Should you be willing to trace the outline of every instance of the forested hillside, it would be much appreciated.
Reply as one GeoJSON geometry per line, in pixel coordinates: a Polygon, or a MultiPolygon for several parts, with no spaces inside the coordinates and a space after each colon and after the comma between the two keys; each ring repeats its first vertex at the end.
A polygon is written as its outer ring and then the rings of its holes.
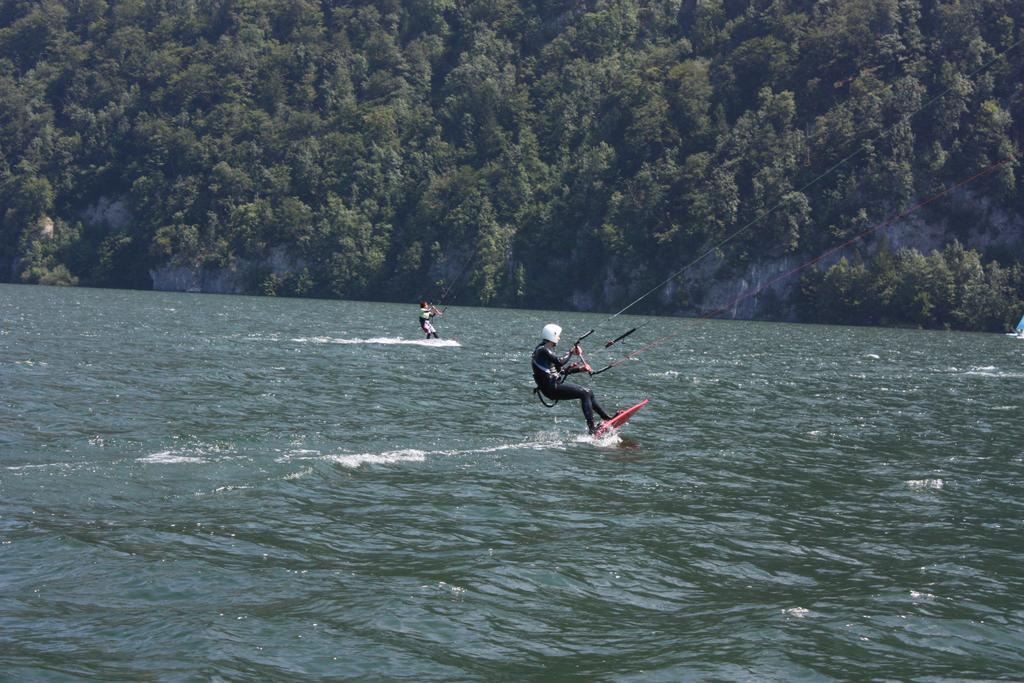
{"type": "Polygon", "coordinates": [[[655,287],[632,311],[697,314],[712,310],[715,284],[742,282],[757,264],[805,262],[860,234],[867,237],[778,285],[755,314],[788,319],[1001,330],[1024,308],[1024,189],[1018,157],[1024,128],[1024,4],[1019,0],[485,0],[0,0],[0,281],[144,288],[175,274],[227,274],[230,289],[275,295],[408,300],[445,293],[457,303],[615,310],[655,287]],[[875,225],[908,209],[893,241],[875,225]]]}

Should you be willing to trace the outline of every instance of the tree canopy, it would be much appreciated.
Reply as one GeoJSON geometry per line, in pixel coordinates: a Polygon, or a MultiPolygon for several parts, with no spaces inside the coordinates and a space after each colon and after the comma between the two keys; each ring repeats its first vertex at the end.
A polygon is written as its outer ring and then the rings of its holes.
{"type": "Polygon", "coordinates": [[[252,294],[402,300],[453,290],[461,303],[615,310],[711,249],[714,266],[684,272],[675,290],[644,299],[636,311],[695,314],[707,309],[701,291],[759,261],[815,256],[940,189],[984,173],[949,199],[921,208],[915,221],[942,227],[943,242],[921,251],[876,240],[849,248],[843,260],[794,279],[782,316],[800,320],[995,330],[1005,328],[1024,309],[1024,187],[1018,161],[1024,124],[1024,5],[1017,0],[516,0],[0,0],[0,281],[152,288],[151,271],[167,266],[234,269],[252,294]]]}

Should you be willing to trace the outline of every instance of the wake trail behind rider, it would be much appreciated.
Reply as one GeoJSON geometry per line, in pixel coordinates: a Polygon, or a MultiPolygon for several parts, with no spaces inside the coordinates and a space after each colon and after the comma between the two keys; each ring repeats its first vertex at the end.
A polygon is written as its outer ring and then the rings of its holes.
{"type": "Polygon", "coordinates": [[[582,349],[577,344],[561,358],[554,351],[560,339],[562,328],[555,324],[547,324],[542,331],[542,340],[533,351],[532,358],[533,375],[539,392],[551,400],[579,400],[589,431],[592,435],[596,430],[593,413],[596,411],[605,421],[612,418],[598,403],[591,389],[563,381],[567,375],[583,372],[592,372],[591,368],[582,358],[582,349]],[[573,355],[579,356],[582,361],[568,364],[573,355]]]}

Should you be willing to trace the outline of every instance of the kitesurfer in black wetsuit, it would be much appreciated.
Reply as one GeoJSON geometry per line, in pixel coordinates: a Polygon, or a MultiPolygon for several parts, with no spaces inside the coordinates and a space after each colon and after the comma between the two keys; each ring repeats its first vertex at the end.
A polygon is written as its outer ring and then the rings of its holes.
{"type": "Polygon", "coordinates": [[[612,419],[597,402],[591,389],[563,381],[566,376],[574,373],[591,371],[590,366],[584,361],[566,365],[574,354],[582,358],[582,351],[578,345],[573,347],[565,356],[559,358],[554,351],[562,331],[560,325],[548,324],[542,329],[542,341],[534,350],[532,357],[533,375],[539,391],[548,398],[554,400],[570,400],[579,399],[589,432],[593,434],[596,428],[593,415],[595,411],[605,420],[612,419]]]}

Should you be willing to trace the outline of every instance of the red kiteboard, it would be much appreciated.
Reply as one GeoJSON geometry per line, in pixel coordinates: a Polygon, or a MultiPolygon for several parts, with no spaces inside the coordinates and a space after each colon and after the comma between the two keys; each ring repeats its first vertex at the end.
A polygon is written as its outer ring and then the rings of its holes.
{"type": "Polygon", "coordinates": [[[637,404],[616,414],[609,420],[602,422],[597,428],[593,436],[597,438],[604,436],[610,429],[617,428],[628,421],[635,413],[648,403],[649,399],[645,399],[637,404]]]}

